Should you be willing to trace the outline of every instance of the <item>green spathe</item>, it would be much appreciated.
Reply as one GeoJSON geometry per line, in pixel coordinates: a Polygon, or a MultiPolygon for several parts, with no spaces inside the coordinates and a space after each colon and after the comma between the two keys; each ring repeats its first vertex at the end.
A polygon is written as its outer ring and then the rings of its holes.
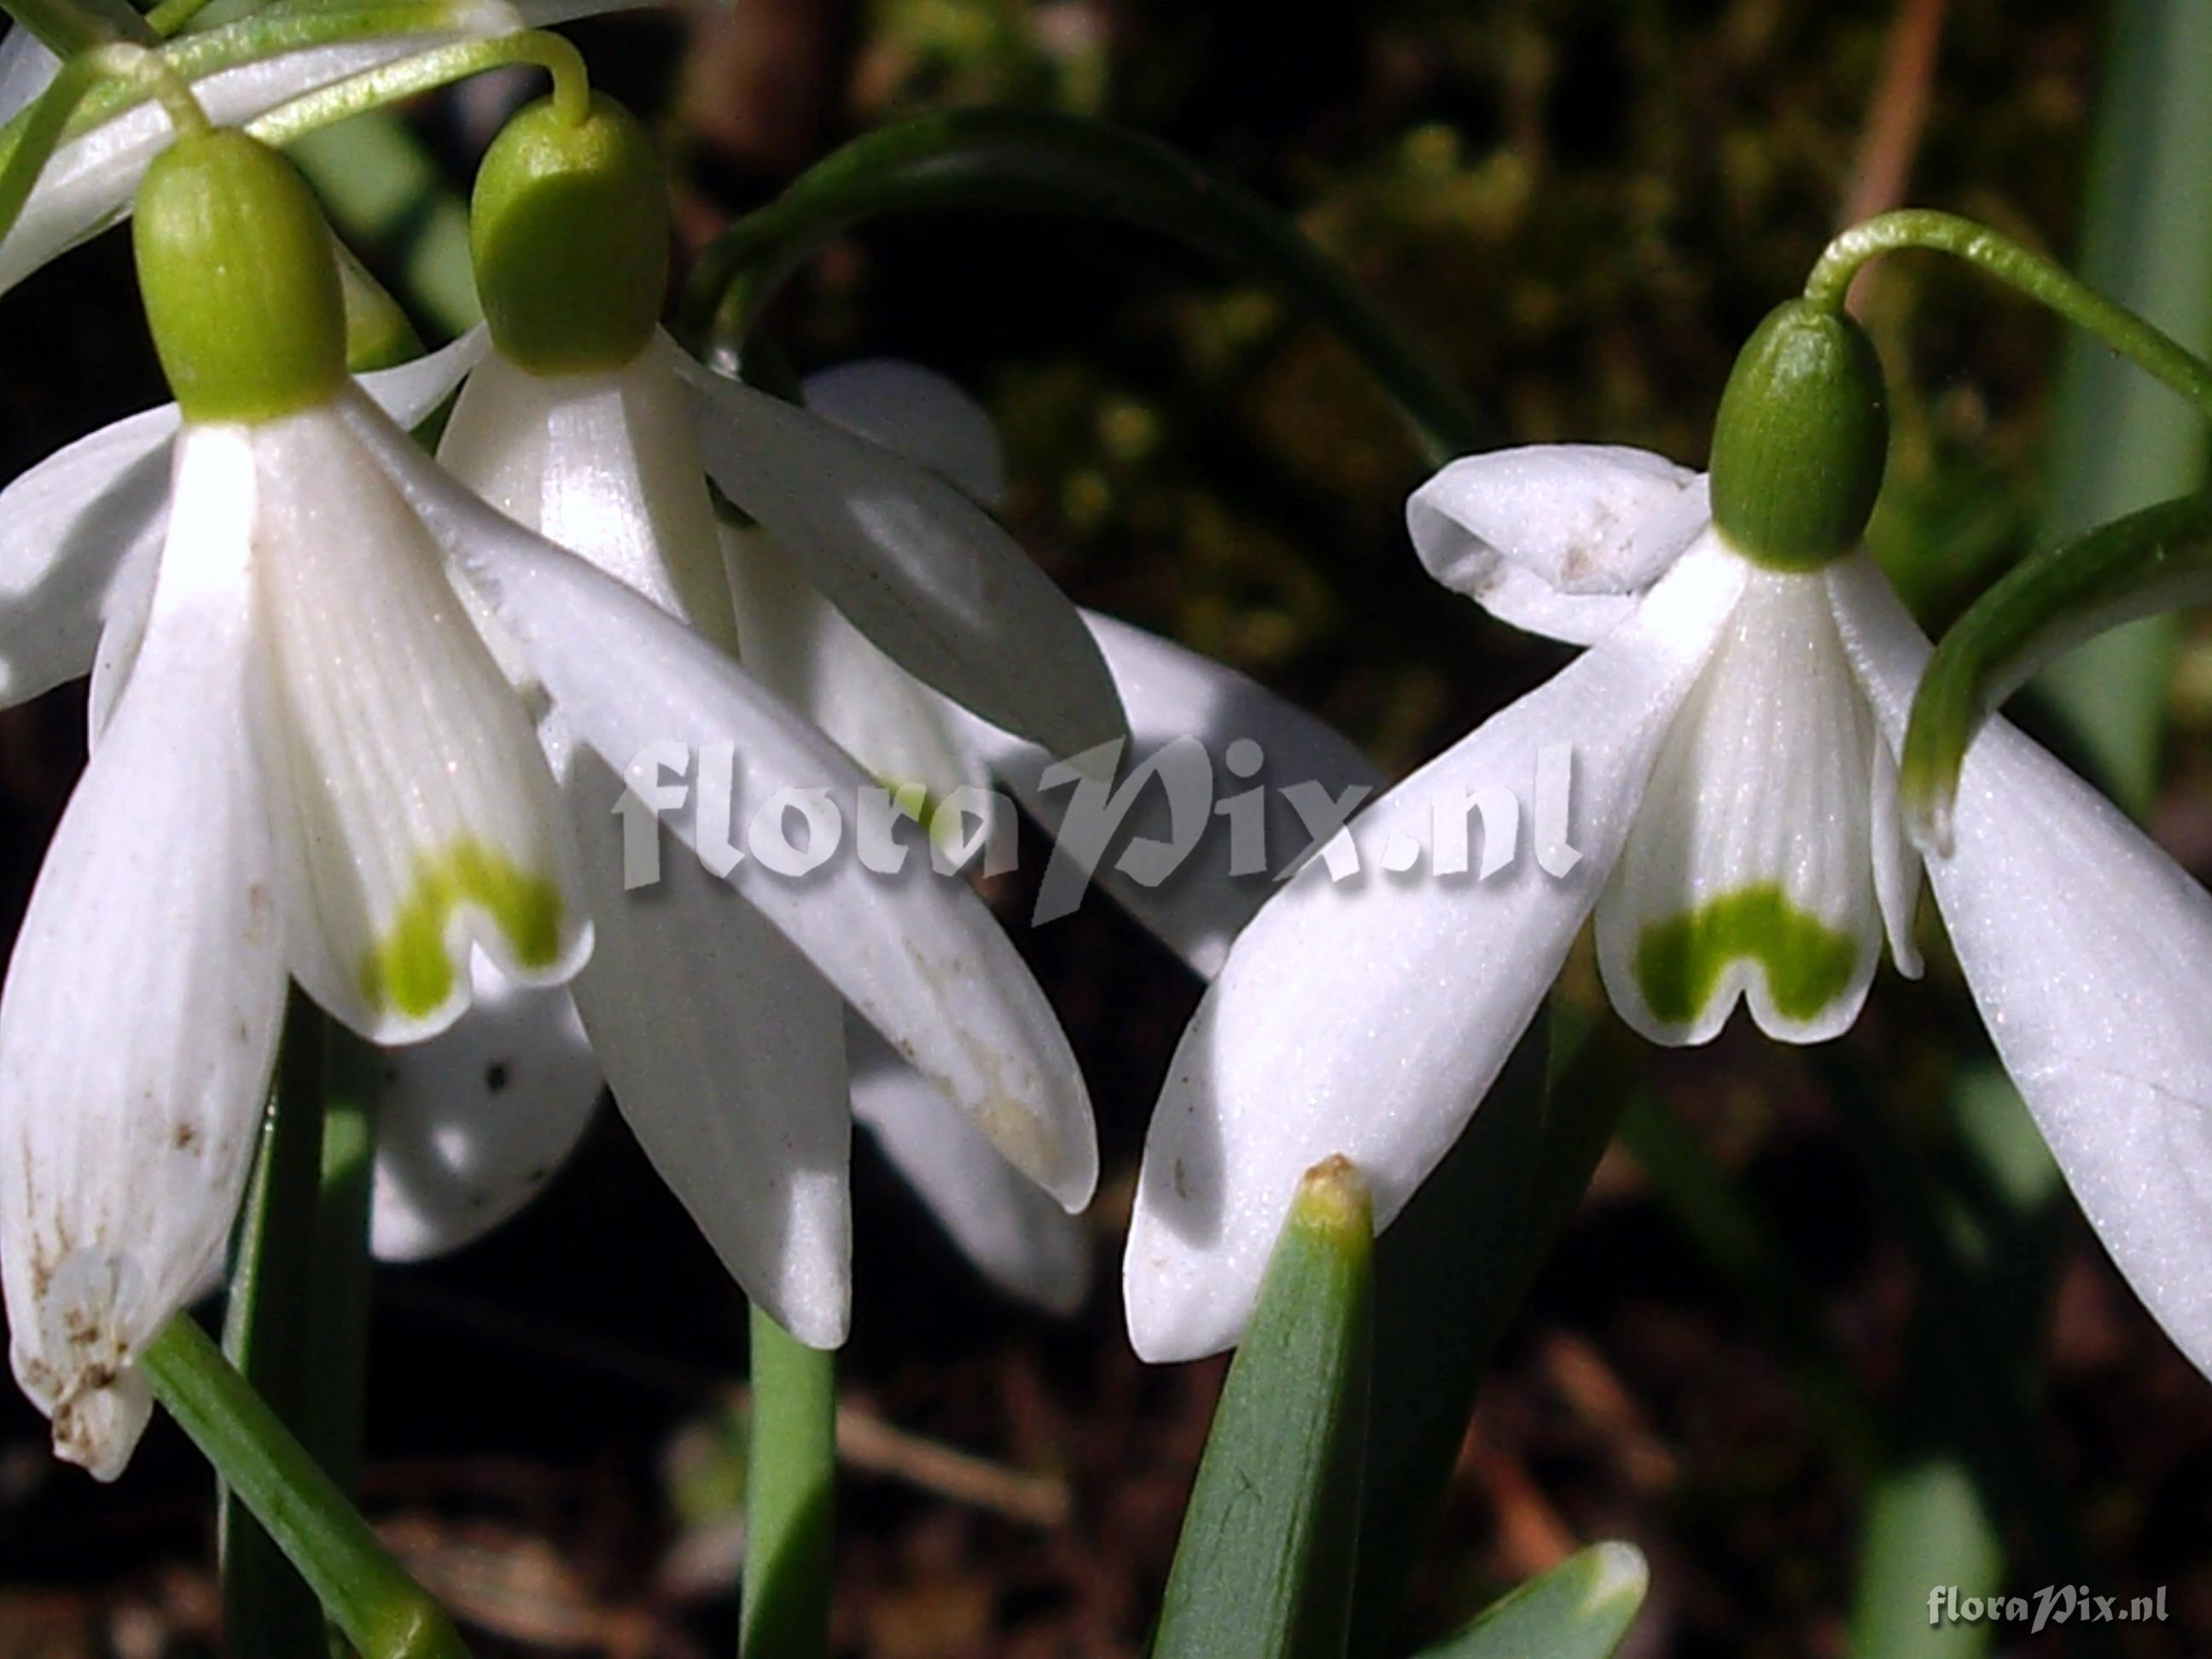
{"type": "Polygon", "coordinates": [[[1724,392],[1717,419],[1711,457],[1711,504],[1715,526],[1735,550],[1770,568],[1790,571],[1815,570],[1858,546],[1879,494],[1886,462],[1888,430],[1883,381],[1877,356],[1863,331],[1850,319],[1799,300],[1785,303],[1769,314],[1741,351],[1724,392]]]}
{"type": "Polygon", "coordinates": [[[1776,883],[1761,883],[1722,896],[1693,910],[1646,926],[1639,939],[1635,963],[1637,982],[1653,1016],[1670,1024],[1690,1025],[1709,1004],[1727,967],[1747,958],[1761,965],[1775,1011],[1790,1021],[1808,1022],[1847,990],[1859,961],[1859,942],[1793,903],[1776,883]]]}
{"type": "Polygon", "coordinates": [[[526,969],[550,967],[559,953],[564,907],[559,886],[548,878],[530,872],[483,843],[465,838],[435,855],[418,859],[410,890],[388,931],[367,956],[361,972],[364,994],[373,1007],[419,1018],[437,1011],[452,996],[457,981],[447,937],[450,918],[465,905],[481,910],[499,928],[516,961],[526,969]]]}
{"type": "Polygon", "coordinates": [[[547,375],[613,370],[634,362],[650,340],[659,315],[667,280],[670,228],[665,181],[650,140],[636,118],[614,100],[597,93],[583,121],[570,120],[550,99],[529,106],[510,121],[488,151],[478,174],[471,205],[471,240],[477,283],[492,337],[501,356],[532,373],[547,375]]]}
{"type": "Polygon", "coordinates": [[[139,189],[133,246],[149,324],[165,373],[186,421],[258,423],[282,418],[329,402],[346,380],[344,311],[331,234],[309,188],[289,160],[241,131],[220,130],[182,136],[152,162],[139,189]]]}

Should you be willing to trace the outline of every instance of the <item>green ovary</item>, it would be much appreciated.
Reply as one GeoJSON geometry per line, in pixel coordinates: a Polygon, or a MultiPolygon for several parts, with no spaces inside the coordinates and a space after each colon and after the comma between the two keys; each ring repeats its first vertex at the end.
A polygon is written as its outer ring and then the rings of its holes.
{"type": "Polygon", "coordinates": [[[367,954],[361,970],[363,990],[371,1006],[421,1018],[442,1006],[455,990],[455,969],[447,941],[449,921],[458,908],[472,905],[494,921],[520,965],[535,969],[550,965],[559,952],[564,906],[556,884],[524,870],[501,854],[476,841],[462,840],[438,854],[417,860],[413,884],[390,930],[367,954]]]}
{"type": "Polygon", "coordinates": [[[1792,903],[1776,883],[1763,883],[1727,894],[1695,910],[1646,926],[1639,940],[1634,965],[1637,981],[1651,1014],[1666,1024],[1689,1025],[1709,1003],[1729,963],[1747,957],[1760,963],[1776,1012],[1792,1021],[1808,1022],[1847,990],[1859,960],[1858,941],[1792,903]]]}

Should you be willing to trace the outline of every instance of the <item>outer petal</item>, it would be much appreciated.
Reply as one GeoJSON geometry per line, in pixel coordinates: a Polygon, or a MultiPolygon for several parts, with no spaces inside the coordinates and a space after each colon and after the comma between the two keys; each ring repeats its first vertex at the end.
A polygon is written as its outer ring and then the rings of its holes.
{"type": "Polygon", "coordinates": [[[103,608],[118,571],[137,555],[150,559],[166,529],[171,465],[170,447],[179,423],[173,404],[118,422],[61,450],[0,490],[0,707],[26,700],[90,670],[101,626],[103,608]]]}
{"type": "Polygon", "coordinates": [[[1820,576],[1754,571],[1718,646],[1668,735],[1634,827],[1596,910],[1599,963],[1613,1006],[1633,1028],[1656,1042],[1704,1043],[1717,1033],[1742,995],[1764,1032],[1787,1042],[1821,1042],[1849,1028],[1863,1002],[1881,951],[1881,921],[1874,889],[1870,800],[1872,719],[1838,641],[1826,583],[1820,576]]]}
{"type": "Polygon", "coordinates": [[[1007,489],[1004,452],[995,424],[984,407],[954,381],[912,362],[879,358],[841,364],[805,378],[800,391],[807,410],[936,472],[978,501],[994,509],[1003,505],[1007,489]]]}
{"type": "Polygon", "coordinates": [[[106,1480],[119,1472],[146,1420],[149,1396],[132,1363],[189,1295],[222,1248],[242,1190],[273,1053],[284,983],[264,801],[246,720],[251,590],[245,576],[255,485],[250,450],[234,430],[199,433],[180,453],[177,513],[138,681],[70,802],[35,889],[0,1003],[0,1253],[17,1380],[55,1422],[56,1450],[106,1480]]]}
{"type": "Polygon", "coordinates": [[[870,1030],[855,1023],[850,1031],[854,1064],[851,1101],[852,1114],[871,1130],[886,1155],[966,1256],[999,1290],[1054,1313],[1071,1316],[1082,1305],[1089,1286],[1091,1250],[1089,1230],[1015,1170],[921,1074],[905,1063],[870,1030]]]}
{"type": "Polygon", "coordinates": [[[18,23],[12,25],[4,41],[0,43],[0,122],[9,121],[46,90],[58,72],[60,59],[27,27],[18,23]]]}
{"type": "Polygon", "coordinates": [[[1126,722],[1109,672],[1073,605],[987,514],[935,475],[837,426],[693,364],[669,343],[679,371],[697,393],[701,446],[714,481],[802,565],[810,580],[899,665],[981,716],[1064,755],[1126,735],[1126,722]]]}
{"type": "Polygon", "coordinates": [[[842,1344],[848,1326],[850,1288],[849,1127],[842,1001],[751,903],[682,853],[666,860],[659,883],[626,892],[613,812],[623,783],[595,755],[580,755],[570,785],[598,939],[593,960],[574,986],[577,1002],[624,1117],[647,1155],[747,1294],[800,1340],[823,1349],[842,1344]]]}
{"type": "MultiPolygon", "coordinates": [[[[1096,1179],[1096,1147],[1087,1097],[1065,1037],[1042,994],[981,901],[963,882],[910,873],[907,879],[878,878],[842,854],[802,881],[773,876],[753,858],[735,865],[729,879],[834,985],[927,1074],[1012,1162],[1073,1208],[1085,1201],[1096,1179]]],[[[675,743],[691,753],[736,741],[736,800],[765,804],[781,788],[829,790],[832,800],[849,803],[866,781],[848,757],[705,641],[642,598],[518,526],[453,483],[367,405],[354,400],[346,415],[526,653],[580,741],[626,770],[653,744],[675,743]]],[[[685,838],[697,836],[688,811],[667,820],[685,838]]]]}
{"type": "Polygon", "coordinates": [[[1407,504],[1408,529],[1425,568],[1439,583],[1477,599],[1502,621],[1577,644],[1593,642],[1632,613],[1634,597],[1646,589],[1704,530],[1709,519],[1705,478],[1647,452],[1618,447],[1556,445],[1521,447],[1462,458],[1449,464],[1413,494],[1407,504]]]}
{"type": "MultiPolygon", "coordinates": [[[[1215,811],[1189,856],[1156,885],[1139,880],[1121,866],[1122,851],[1138,836],[1172,841],[1172,811],[1163,788],[1148,785],[1112,840],[1095,876],[1100,889],[1206,979],[1219,973],[1236,936],[1271,896],[1313,837],[1283,791],[1316,781],[1336,800],[1349,788],[1380,789],[1385,779],[1347,738],[1243,675],[1162,637],[1102,614],[1084,615],[1115,678],[1131,718],[1133,739],[1123,776],[1172,742],[1195,738],[1206,750],[1221,805],[1242,792],[1265,787],[1264,854],[1255,870],[1241,867],[1230,818],[1215,811]],[[1231,767],[1231,752],[1242,740],[1257,745],[1261,765],[1244,776],[1231,767]]],[[[1048,834],[1058,839],[1073,800],[1070,786],[1041,787],[1052,760],[1039,750],[971,720],[971,740],[1048,834]]]]}
{"type": "MultiPolygon", "coordinates": [[[[1967,752],[1956,805],[1954,854],[1928,864],[1937,903],[1993,1041],[2091,1223],[2136,1293],[2196,1365],[2212,1375],[2212,897],[2095,792],[2003,720],[1992,718],[1967,752]]],[[[1832,573],[1840,626],[1891,745],[1899,746],[1929,647],[1878,571],[1862,556],[1832,573]]]]}
{"type": "Polygon", "coordinates": [[[962,737],[973,719],[892,661],[814,588],[799,566],[765,532],[725,528],[724,544],[735,597],[741,659],[749,672],[824,730],[870,774],[894,790],[918,784],[933,803],[966,785],[983,783],[988,775],[962,737]]]}
{"type": "Polygon", "coordinates": [[[472,995],[469,1012],[444,1033],[426,1042],[384,1051],[385,1086],[378,1100],[372,1243],[380,1260],[410,1261],[442,1255],[473,1242],[518,1212],[562,1164],[588,1127],[603,1086],[600,1073],[567,989],[519,988],[502,978],[479,951],[471,957],[472,995]]]}
{"type": "MultiPolygon", "coordinates": [[[[1237,1340],[1300,1175],[1332,1153],[1352,1158],[1373,1186],[1378,1225],[1387,1224],[1460,1133],[1547,990],[1627,833],[1660,744],[1741,592],[1747,566],[1710,546],[1692,552],[1607,641],[1389,793],[1352,826],[1367,863],[1400,849],[1425,855],[1401,877],[1373,868],[1338,885],[1322,860],[1310,863],[1244,931],[1181,1042],[1152,1125],[1124,1270],[1132,1341],[1148,1360],[1195,1358],[1237,1340]],[[1528,791],[1541,749],[1559,745],[1572,750],[1571,869],[1556,878],[1524,854],[1486,881],[1425,869],[1436,821],[1460,822],[1474,790],[1528,791]]],[[[1540,838],[1537,854],[1556,868],[1565,862],[1540,838]]]]}
{"type": "Polygon", "coordinates": [[[340,418],[319,410],[252,429],[261,484],[255,576],[268,618],[266,758],[287,780],[291,872],[303,887],[295,916],[293,970],[319,1002],[363,1034],[383,1042],[416,1040],[445,1028],[467,1006],[470,945],[481,945],[505,977],[533,986],[565,981],[588,954],[590,936],[567,824],[528,718],[455,598],[428,536],[340,418]]]}

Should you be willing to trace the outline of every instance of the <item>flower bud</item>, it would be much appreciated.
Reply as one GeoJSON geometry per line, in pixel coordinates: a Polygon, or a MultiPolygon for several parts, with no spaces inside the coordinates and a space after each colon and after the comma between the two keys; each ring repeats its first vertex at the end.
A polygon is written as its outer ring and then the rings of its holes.
{"type": "Polygon", "coordinates": [[[181,136],[152,162],[139,189],[133,245],[143,301],[158,356],[185,419],[197,422],[266,422],[325,403],[345,380],[343,309],[331,233],[309,187],[288,159],[242,131],[218,130],[181,136]]]}
{"type": "Polygon", "coordinates": [[[659,316],[667,277],[670,228],[665,182],[649,138],[636,118],[615,100],[596,93],[586,119],[571,121],[549,99],[528,106],[511,120],[488,151],[478,174],[471,206],[471,240],[477,286],[493,340],[502,356],[533,373],[546,375],[615,369],[634,362],[650,339],[659,316]]]}
{"type": "Polygon", "coordinates": [[[1871,343],[1855,321],[1798,300],[1783,304],[1767,316],[1740,353],[1720,404],[1711,456],[1711,508],[1715,525],[1734,550],[1765,566],[1783,570],[1814,570],[1856,547],[1875,506],[1886,463],[1887,426],[1882,374],[1871,343]]]}

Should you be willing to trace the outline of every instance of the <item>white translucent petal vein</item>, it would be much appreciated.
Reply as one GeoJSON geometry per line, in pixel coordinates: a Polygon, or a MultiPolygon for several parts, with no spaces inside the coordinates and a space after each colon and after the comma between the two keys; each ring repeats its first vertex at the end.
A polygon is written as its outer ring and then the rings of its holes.
{"type": "Polygon", "coordinates": [[[146,1388],[131,1364],[222,1251],[243,1188],[281,1014],[284,981],[264,797],[246,714],[252,609],[246,572],[256,481],[250,447],[234,429],[196,434],[179,453],[176,511],[151,623],[133,686],[65,811],[33,896],[0,1001],[0,1250],[17,1379],[54,1419],[58,1453],[112,1479],[127,1458],[149,1410],[146,1388]]]}
{"type": "MultiPolygon", "coordinates": [[[[890,880],[866,872],[848,851],[801,881],[775,876],[748,858],[729,878],[898,1049],[929,1075],[1008,1158],[1072,1208],[1086,1202],[1097,1170],[1089,1102],[1064,1034],[1033,979],[979,898],[961,882],[927,876],[890,880]]],[[[693,752],[735,740],[737,799],[759,805],[788,787],[850,803],[868,781],[842,752],[695,633],[591,567],[524,531],[453,484],[367,404],[354,399],[346,413],[526,653],[579,738],[624,772],[651,745],[674,743],[693,752]]],[[[696,836],[685,814],[667,819],[680,835],[696,836]]]]}
{"type": "Polygon", "coordinates": [[[851,1229],[848,1176],[850,1134],[842,1000],[749,902],[678,848],[665,860],[660,882],[625,891],[615,807],[622,782],[595,755],[579,755],[568,787],[584,855],[598,940],[594,959],[574,985],[578,1006],[618,1106],[643,1150],[748,1296],[800,1341],[825,1349],[843,1342],[849,1318],[851,1229]]]}
{"type": "MultiPolygon", "coordinates": [[[[320,409],[252,428],[260,479],[255,580],[267,613],[264,757],[282,775],[289,811],[279,817],[284,873],[293,881],[293,969],[304,987],[333,1014],[373,1041],[413,1041],[445,1029],[468,1004],[470,946],[481,945],[506,978],[532,986],[564,982],[589,955],[590,931],[572,839],[530,719],[465,616],[429,536],[341,418],[320,409]]],[[[367,398],[352,391],[348,404],[368,411],[367,398]]]]}
{"type": "Polygon", "coordinates": [[[1124,1270],[1133,1343],[1150,1360],[1189,1358],[1230,1346],[1239,1337],[1288,1204],[1304,1170],[1333,1153],[1350,1157],[1374,1186],[1377,1224],[1387,1224],[1457,1136],[1546,994],[1626,834],[1664,734],[1741,592],[1746,565],[1710,544],[1692,550],[1607,640],[1393,790],[1353,823],[1364,872],[1338,885],[1320,860],[1307,866],[1242,933],[1178,1048],[1149,1136],[1124,1270]],[[1486,787],[1528,792],[1540,748],[1571,747],[1574,781],[1571,843],[1582,858],[1563,878],[1545,872],[1528,849],[1487,881],[1431,873],[1426,855],[1439,812],[1463,821],[1466,794],[1486,787]],[[1394,844],[1425,854],[1404,876],[1374,866],[1394,844]]]}
{"type": "MultiPolygon", "coordinates": [[[[1967,751],[1959,789],[1954,854],[1927,866],[1936,899],[1994,1043],[2089,1220],[2129,1283],[2195,1365],[2212,1376],[2212,896],[2095,791],[2003,720],[1992,720],[1967,751]]],[[[1842,631],[1891,744],[1899,744],[1929,647],[1878,570],[1861,555],[1831,574],[1842,631]]]]}
{"type": "Polygon", "coordinates": [[[1072,603],[984,510],[934,473],[837,425],[700,368],[667,343],[679,371],[697,395],[700,443],[710,476],[737,506],[767,528],[828,599],[901,666],[987,720],[1066,756],[1127,733],[1112,678],[1072,603]]]}

